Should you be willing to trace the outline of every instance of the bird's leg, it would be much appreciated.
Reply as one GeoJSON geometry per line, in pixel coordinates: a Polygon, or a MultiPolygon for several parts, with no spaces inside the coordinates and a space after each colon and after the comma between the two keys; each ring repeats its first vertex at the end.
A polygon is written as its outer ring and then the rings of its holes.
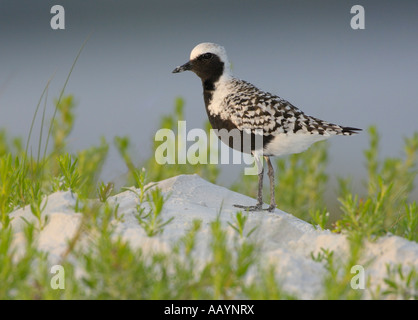
{"type": "Polygon", "coordinates": [[[255,155],[254,155],[259,173],[258,174],[258,189],[257,204],[254,206],[234,205],[235,207],[244,209],[250,211],[257,211],[262,210],[263,201],[262,199],[263,183],[264,167],[262,162],[263,160],[260,161],[260,158],[255,155]]]}
{"type": "Polygon", "coordinates": [[[262,193],[263,189],[263,185],[264,167],[262,163],[261,164],[261,170],[258,175],[258,192],[257,203],[256,207],[260,207],[258,208],[261,209],[263,204],[263,199],[262,193]]]}
{"type": "Polygon", "coordinates": [[[266,161],[268,165],[268,175],[270,183],[270,205],[268,209],[266,209],[270,212],[272,212],[276,207],[275,198],[275,194],[274,175],[274,170],[270,160],[270,157],[266,156],[265,157],[266,161]]]}

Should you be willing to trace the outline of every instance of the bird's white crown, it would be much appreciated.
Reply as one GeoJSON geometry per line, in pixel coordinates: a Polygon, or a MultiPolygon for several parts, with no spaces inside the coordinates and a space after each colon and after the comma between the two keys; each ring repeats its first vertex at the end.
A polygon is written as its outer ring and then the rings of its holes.
{"type": "Polygon", "coordinates": [[[194,47],[190,55],[190,60],[192,60],[205,53],[211,53],[217,55],[220,59],[225,65],[225,70],[229,70],[229,61],[226,52],[225,48],[217,44],[213,43],[205,42],[206,43],[201,43],[194,47]]]}

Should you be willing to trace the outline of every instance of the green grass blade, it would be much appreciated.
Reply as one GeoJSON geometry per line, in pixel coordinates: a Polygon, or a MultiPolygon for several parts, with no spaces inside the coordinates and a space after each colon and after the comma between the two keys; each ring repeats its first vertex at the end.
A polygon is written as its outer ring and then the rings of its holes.
{"type": "Polygon", "coordinates": [[[91,34],[89,34],[79,50],[77,55],[71,67],[64,84],[62,88],[57,102],[55,108],[53,116],[51,120],[51,122],[48,133],[44,150],[43,158],[47,157],[46,156],[47,149],[52,131],[54,120],[55,120],[58,109],[58,107],[64,94],[65,89],[68,83],[69,79],[76,64],[81,54],[81,53],[90,37],[91,34]]]}

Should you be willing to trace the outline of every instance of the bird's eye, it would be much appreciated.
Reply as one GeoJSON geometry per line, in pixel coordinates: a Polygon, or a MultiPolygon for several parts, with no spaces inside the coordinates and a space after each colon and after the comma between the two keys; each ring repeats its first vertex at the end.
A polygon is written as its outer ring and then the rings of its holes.
{"type": "Polygon", "coordinates": [[[204,53],[206,54],[202,54],[201,57],[202,59],[207,60],[211,59],[213,55],[212,53],[204,53]]]}

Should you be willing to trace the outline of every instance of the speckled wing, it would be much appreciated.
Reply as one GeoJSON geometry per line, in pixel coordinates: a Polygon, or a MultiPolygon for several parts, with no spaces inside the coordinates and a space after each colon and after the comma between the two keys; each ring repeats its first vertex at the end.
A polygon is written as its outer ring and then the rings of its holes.
{"type": "Polygon", "coordinates": [[[349,135],[356,133],[354,128],[344,127],[334,124],[306,115],[297,108],[287,101],[269,93],[260,90],[248,82],[242,81],[234,85],[236,90],[225,98],[226,109],[224,109],[225,115],[237,128],[247,133],[260,134],[267,136],[271,135],[275,136],[281,134],[296,134],[298,133],[322,135],[328,136],[333,134],[342,135],[349,135]]]}

